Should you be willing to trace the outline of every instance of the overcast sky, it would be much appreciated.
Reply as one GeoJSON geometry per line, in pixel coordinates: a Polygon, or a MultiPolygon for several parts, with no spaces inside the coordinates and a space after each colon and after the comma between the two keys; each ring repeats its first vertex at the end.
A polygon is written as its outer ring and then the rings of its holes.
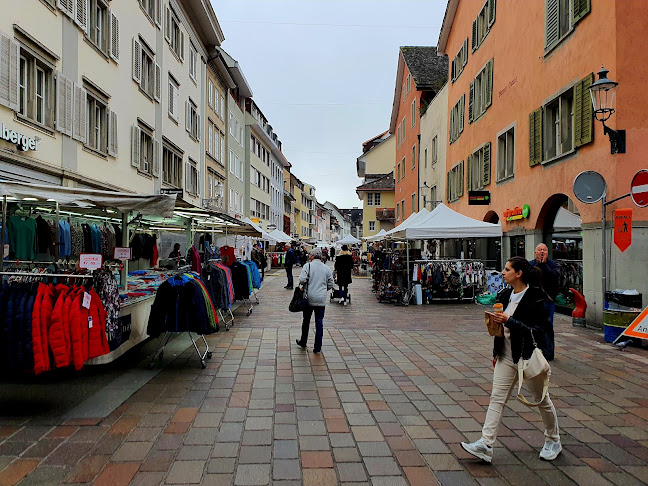
{"type": "Polygon", "coordinates": [[[283,152],[291,163],[293,173],[302,180],[315,186],[318,202],[330,201],[342,208],[362,207],[354,189],[362,181],[357,177],[355,162],[361,151],[363,142],[388,129],[392,106],[399,45],[436,45],[446,6],[446,0],[211,0],[226,39],[223,46],[239,63],[254,94],[254,99],[283,143],[283,152]]]}

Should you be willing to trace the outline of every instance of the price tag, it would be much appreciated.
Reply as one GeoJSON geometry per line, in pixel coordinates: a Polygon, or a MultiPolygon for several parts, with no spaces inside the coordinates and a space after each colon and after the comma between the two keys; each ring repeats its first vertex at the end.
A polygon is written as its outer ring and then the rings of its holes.
{"type": "Polygon", "coordinates": [[[3,250],[3,258],[7,258],[9,255],[10,248],[9,244],[5,244],[3,250]]]}
{"type": "Polygon", "coordinates": [[[128,247],[117,247],[115,248],[114,249],[114,259],[121,260],[130,260],[131,258],[132,253],[132,249],[128,247]]]}
{"type": "Polygon", "coordinates": [[[87,309],[90,309],[91,300],[91,296],[89,293],[85,292],[84,291],[83,303],[82,301],[82,306],[87,309]]]}
{"type": "Polygon", "coordinates": [[[90,330],[93,326],[93,322],[92,317],[88,317],[88,327],[90,330]]]}
{"type": "Polygon", "coordinates": [[[79,261],[79,268],[93,270],[100,269],[102,266],[102,254],[88,254],[82,253],[84,254],[80,254],[79,261]]]}

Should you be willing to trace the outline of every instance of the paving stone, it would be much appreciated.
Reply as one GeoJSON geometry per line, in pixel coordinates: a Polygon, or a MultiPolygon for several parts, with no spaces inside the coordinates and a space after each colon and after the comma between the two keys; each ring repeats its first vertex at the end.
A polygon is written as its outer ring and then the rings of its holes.
{"type": "Polygon", "coordinates": [[[270,478],[270,465],[238,465],[234,481],[235,486],[260,486],[269,484],[270,478]]]}
{"type": "Polygon", "coordinates": [[[352,434],[350,433],[330,433],[329,437],[332,447],[355,447],[356,444],[352,434]]]}
{"type": "Polygon", "coordinates": [[[334,448],[333,451],[335,463],[354,462],[360,462],[362,460],[358,451],[355,447],[345,447],[343,448],[334,448]]]}
{"type": "Polygon", "coordinates": [[[326,468],[333,467],[333,460],[330,451],[303,451],[301,454],[301,464],[303,468],[326,468]]]}
{"type": "Polygon", "coordinates": [[[137,463],[109,463],[103,470],[96,479],[93,484],[96,486],[125,486],[129,484],[137,472],[140,465],[137,463]]]}
{"type": "Polygon", "coordinates": [[[336,486],[338,482],[335,470],[331,469],[309,469],[303,471],[303,486],[336,486]]]}
{"type": "Polygon", "coordinates": [[[402,477],[390,476],[377,476],[371,478],[371,486],[408,486],[409,484],[407,480],[402,477]]]}
{"type": "Polygon", "coordinates": [[[367,476],[364,467],[361,463],[343,463],[336,466],[340,482],[362,482],[367,480],[367,476]]]}
{"type": "Polygon", "coordinates": [[[296,440],[275,440],[273,447],[273,455],[275,459],[294,459],[299,457],[299,442],[296,440]]]}
{"type": "Polygon", "coordinates": [[[297,459],[277,459],[273,461],[273,480],[299,480],[301,477],[301,472],[300,461],[297,459]]]}
{"type": "Polygon", "coordinates": [[[115,453],[112,458],[112,462],[140,462],[144,460],[154,444],[150,442],[125,442],[115,453]]]}
{"type": "Polygon", "coordinates": [[[240,464],[262,464],[271,462],[272,447],[268,445],[269,446],[242,446],[240,450],[238,460],[240,464]]]}
{"type": "Polygon", "coordinates": [[[403,470],[409,482],[410,486],[432,486],[439,485],[437,479],[433,473],[429,468],[425,467],[404,467],[403,470]]]}
{"type": "Polygon", "coordinates": [[[233,474],[207,474],[203,477],[202,486],[229,486],[232,484],[233,474]]]}
{"type": "Polygon", "coordinates": [[[207,474],[230,474],[234,473],[236,460],[235,458],[214,458],[209,461],[207,465],[207,474]]]}
{"type": "Polygon", "coordinates": [[[352,426],[351,429],[354,437],[357,442],[373,442],[385,440],[377,426],[352,426]]]}
{"type": "Polygon", "coordinates": [[[272,430],[263,431],[244,431],[241,443],[243,445],[272,445],[272,430]]]}
{"type": "Polygon", "coordinates": [[[175,451],[163,450],[165,451],[157,450],[152,450],[141,464],[140,471],[155,472],[166,472],[169,468],[175,457],[175,451]]]}
{"type": "Polygon", "coordinates": [[[44,466],[36,468],[17,484],[20,486],[47,486],[62,483],[67,474],[69,473],[70,469],[69,467],[62,467],[54,466],[50,467],[44,466]]]}
{"type": "Polygon", "coordinates": [[[240,446],[238,442],[234,443],[219,443],[217,442],[214,446],[212,453],[212,457],[238,457],[239,448],[240,446]]]}
{"type": "Polygon", "coordinates": [[[184,445],[180,450],[176,458],[177,461],[198,460],[206,460],[210,457],[211,453],[211,446],[203,445],[184,445]]]}
{"type": "Polygon", "coordinates": [[[310,450],[321,451],[330,449],[328,437],[324,436],[300,436],[299,441],[300,449],[303,451],[310,450]]]}
{"type": "Polygon", "coordinates": [[[179,461],[173,463],[166,479],[166,483],[171,484],[198,484],[201,482],[206,462],[207,461],[179,461]]]}
{"type": "Polygon", "coordinates": [[[297,428],[295,425],[283,424],[278,424],[274,426],[274,440],[284,440],[297,439],[297,428]]]}
{"type": "Polygon", "coordinates": [[[387,457],[387,456],[391,457],[392,453],[387,443],[385,442],[358,442],[358,447],[360,454],[364,457],[375,457],[380,456],[387,457]]]}
{"type": "Polygon", "coordinates": [[[184,438],[184,443],[188,445],[213,445],[220,431],[216,428],[191,428],[184,438]]]}
{"type": "Polygon", "coordinates": [[[364,457],[363,461],[367,469],[368,474],[371,476],[400,476],[401,471],[396,462],[392,457],[364,457]]]}
{"type": "Polygon", "coordinates": [[[323,435],[327,435],[325,422],[321,421],[298,421],[299,436],[323,435]]]}

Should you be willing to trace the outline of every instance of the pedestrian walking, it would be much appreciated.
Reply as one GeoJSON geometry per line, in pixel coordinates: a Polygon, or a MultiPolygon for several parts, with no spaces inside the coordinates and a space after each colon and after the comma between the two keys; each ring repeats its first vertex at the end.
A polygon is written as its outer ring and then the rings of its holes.
{"type": "Polygon", "coordinates": [[[310,323],[313,312],[315,315],[315,326],[316,328],[313,352],[318,354],[321,350],[323,335],[323,321],[328,290],[333,289],[335,285],[331,269],[322,262],[322,253],[320,249],[316,248],[310,252],[310,262],[303,267],[299,278],[301,285],[307,285],[307,304],[303,312],[302,333],[300,339],[296,340],[297,345],[303,348],[307,345],[310,323]]]}
{"type": "Polygon", "coordinates": [[[531,265],[542,270],[542,287],[549,297],[545,303],[545,310],[549,317],[549,321],[551,325],[546,334],[546,338],[547,344],[544,352],[545,358],[549,361],[554,360],[554,329],[553,324],[555,308],[555,301],[558,291],[558,282],[560,271],[559,266],[555,261],[548,259],[548,247],[543,243],[537,245],[535,252],[535,259],[530,261],[531,265]]]}
{"type": "Polygon", "coordinates": [[[261,278],[263,281],[264,277],[265,268],[267,265],[267,258],[261,244],[255,244],[251,253],[251,260],[256,264],[259,269],[261,273],[261,278]]]}
{"type": "Polygon", "coordinates": [[[336,252],[334,247],[333,245],[330,249],[330,256],[332,260],[334,260],[336,252]]]}
{"type": "Polygon", "coordinates": [[[293,289],[294,287],[292,268],[295,262],[295,253],[292,248],[290,244],[287,244],[286,247],[285,262],[284,264],[286,269],[287,279],[287,285],[283,288],[289,289],[293,289]]]}
{"type": "Polygon", "coordinates": [[[335,261],[335,269],[337,273],[337,282],[339,286],[340,297],[339,304],[347,306],[348,286],[352,281],[352,272],[354,264],[352,255],[347,245],[343,245],[341,251],[338,255],[335,261]]]}
{"type": "MultiPolygon", "coordinates": [[[[480,439],[472,443],[461,443],[462,447],[474,456],[491,463],[498,429],[504,406],[518,383],[518,360],[530,358],[535,348],[535,342],[544,352],[545,334],[550,326],[545,310],[544,303],[547,297],[540,285],[541,278],[540,271],[522,257],[513,257],[506,264],[502,273],[504,280],[510,287],[502,290],[497,297],[497,302],[502,304],[504,311],[495,313],[492,320],[503,325],[503,337],[495,337],[493,353],[494,374],[490,401],[480,439]]],[[[551,461],[556,458],[562,450],[556,411],[547,391],[542,400],[544,385],[544,376],[540,375],[528,380],[524,380],[538,405],[544,426],[545,443],[540,453],[540,459],[551,461]]]]}

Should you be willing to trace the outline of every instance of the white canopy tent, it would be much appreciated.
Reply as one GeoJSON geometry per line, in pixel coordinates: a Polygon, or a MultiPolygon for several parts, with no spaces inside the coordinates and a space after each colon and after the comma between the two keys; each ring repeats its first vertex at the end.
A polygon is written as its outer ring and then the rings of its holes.
{"type": "Polygon", "coordinates": [[[386,230],[382,229],[375,235],[373,235],[368,237],[362,238],[369,242],[377,241],[381,239],[387,232],[386,230]]]}
{"type": "Polygon", "coordinates": [[[292,238],[288,235],[278,229],[275,229],[269,233],[269,236],[274,240],[278,242],[287,243],[291,242],[292,238]]]}
{"type": "Polygon", "coordinates": [[[423,208],[418,213],[413,213],[398,226],[386,232],[384,236],[386,238],[393,238],[395,233],[409,227],[414,224],[421,219],[425,217],[431,213],[427,209],[423,208]]]}
{"type": "Polygon", "coordinates": [[[274,238],[268,233],[259,226],[246,217],[246,218],[243,219],[244,222],[250,225],[254,228],[260,233],[261,233],[261,239],[265,240],[270,242],[270,244],[276,244],[276,239],[274,238]]]}
{"type": "Polygon", "coordinates": [[[361,241],[350,234],[348,234],[343,238],[334,243],[338,246],[345,244],[349,245],[350,244],[357,244],[361,243],[361,241]]]}

